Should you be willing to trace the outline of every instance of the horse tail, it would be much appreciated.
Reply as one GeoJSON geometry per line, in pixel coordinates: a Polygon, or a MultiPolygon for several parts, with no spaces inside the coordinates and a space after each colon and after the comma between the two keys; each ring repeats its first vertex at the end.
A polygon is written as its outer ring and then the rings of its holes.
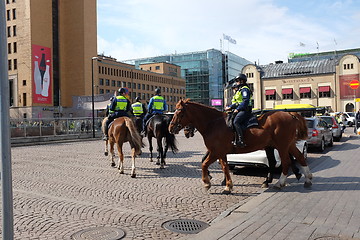
{"type": "Polygon", "coordinates": [[[172,152],[174,153],[178,152],[177,143],[176,139],[174,134],[171,134],[166,128],[166,141],[167,145],[171,148],[172,152]]]}
{"type": "Polygon", "coordinates": [[[105,126],[106,122],[108,119],[108,117],[105,117],[102,122],[102,127],[101,128],[103,133],[105,133],[105,126]]]}
{"type": "Polygon", "coordinates": [[[131,136],[131,140],[133,143],[135,148],[135,152],[137,155],[141,153],[141,148],[145,146],[144,145],[142,141],[142,139],[135,126],[133,122],[130,118],[126,117],[124,117],[126,127],[127,127],[129,131],[131,136]]]}
{"type": "Polygon", "coordinates": [[[297,113],[292,113],[296,118],[298,122],[297,127],[297,140],[306,140],[308,137],[308,130],[307,123],[304,117],[297,113]]]}

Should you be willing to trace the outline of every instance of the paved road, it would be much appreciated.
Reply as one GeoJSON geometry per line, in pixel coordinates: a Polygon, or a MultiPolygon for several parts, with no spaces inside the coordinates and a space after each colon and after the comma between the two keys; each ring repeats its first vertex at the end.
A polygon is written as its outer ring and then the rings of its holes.
{"type": "MultiPolygon", "coordinates": [[[[95,141],[74,142],[12,148],[14,204],[14,225],[15,239],[69,239],[72,234],[91,228],[100,227],[118,227],[127,233],[124,239],[178,239],[185,236],[162,228],[163,223],[169,220],[180,219],[194,219],[209,223],[220,216],[225,211],[236,205],[242,204],[257,195],[262,191],[260,187],[264,178],[251,172],[245,172],[241,169],[237,171],[237,175],[233,173],[234,191],[230,196],[221,194],[223,188],[220,184],[223,175],[218,164],[212,164],[213,187],[207,192],[203,189],[201,180],[200,161],[205,149],[201,136],[197,133],[193,139],[186,139],[182,134],[177,135],[180,152],[175,155],[169,152],[166,169],[162,169],[150,162],[148,149],[144,148],[144,154],[136,160],[137,168],[137,179],[130,178],[131,161],[127,156],[125,160],[125,175],[120,175],[116,168],[110,167],[110,162],[103,154],[103,142],[99,140],[95,141]]],[[[125,154],[129,154],[129,147],[126,143],[125,154]]]]}

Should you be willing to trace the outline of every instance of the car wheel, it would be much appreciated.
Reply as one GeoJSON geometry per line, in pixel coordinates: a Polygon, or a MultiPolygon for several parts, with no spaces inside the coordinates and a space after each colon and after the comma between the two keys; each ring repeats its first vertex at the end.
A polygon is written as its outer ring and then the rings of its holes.
{"type": "Polygon", "coordinates": [[[304,144],[303,151],[302,151],[305,161],[307,160],[308,148],[307,144],[304,144]]]}
{"type": "Polygon", "coordinates": [[[333,136],[331,136],[330,142],[328,144],[329,147],[332,147],[333,145],[333,136]]]}
{"type": "Polygon", "coordinates": [[[323,137],[321,140],[320,146],[318,148],[319,151],[322,152],[325,150],[325,141],[323,137]]]}

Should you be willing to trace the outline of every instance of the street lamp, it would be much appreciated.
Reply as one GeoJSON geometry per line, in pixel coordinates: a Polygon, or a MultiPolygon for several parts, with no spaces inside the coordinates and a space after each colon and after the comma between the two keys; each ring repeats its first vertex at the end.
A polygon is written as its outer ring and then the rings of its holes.
{"type": "Polygon", "coordinates": [[[94,99],[94,65],[93,60],[97,60],[99,58],[97,57],[92,57],[91,63],[92,75],[92,126],[93,138],[95,138],[95,116],[94,99]]]}

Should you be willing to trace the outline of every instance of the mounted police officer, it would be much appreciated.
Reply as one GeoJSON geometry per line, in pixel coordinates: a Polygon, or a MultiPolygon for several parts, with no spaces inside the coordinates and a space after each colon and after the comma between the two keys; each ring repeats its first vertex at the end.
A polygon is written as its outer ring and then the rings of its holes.
{"type": "Polygon", "coordinates": [[[162,95],[161,97],[161,92],[160,88],[156,88],[155,90],[155,94],[150,100],[148,106],[148,112],[145,116],[143,120],[143,130],[141,134],[144,136],[146,136],[146,124],[147,122],[153,115],[158,114],[163,114],[163,112],[167,110],[167,106],[165,98],[162,95]]]}
{"type": "Polygon", "coordinates": [[[109,101],[111,101],[107,104],[105,116],[107,117],[111,114],[115,112],[111,110],[110,109],[111,103],[115,97],[111,97],[109,101]]]}
{"type": "MultiPolygon", "coordinates": [[[[136,97],[135,100],[135,101],[131,106],[131,112],[136,118],[141,120],[141,123],[139,127],[142,127],[142,123],[144,116],[147,112],[147,110],[145,104],[141,103],[141,101],[140,97],[136,97]]],[[[142,129],[139,130],[142,131],[142,129]]]]}
{"type": "Polygon", "coordinates": [[[247,83],[247,78],[245,74],[240,74],[234,79],[239,88],[235,94],[232,101],[231,105],[225,108],[225,110],[229,110],[234,109],[234,114],[236,114],[234,121],[234,125],[237,135],[237,136],[233,144],[240,147],[245,147],[246,145],[244,142],[242,127],[245,127],[246,121],[251,117],[252,107],[252,93],[247,83]]]}
{"type": "Polygon", "coordinates": [[[114,111],[110,114],[109,114],[107,122],[106,121],[104,132],[105,136],[104,136],[103,140],[108,140],[108,128],[110,123],[115,119],[119,117],[125,117],[123,116],[129,117],[128,113],[126,112],[130,111],[130,106],[131,106],[130,102],[126,96],[128,92],[129,91],[125,88],[121,88],[118,90],[119,96],[114,97],[110,105],[109,111],[114,111]]]}

